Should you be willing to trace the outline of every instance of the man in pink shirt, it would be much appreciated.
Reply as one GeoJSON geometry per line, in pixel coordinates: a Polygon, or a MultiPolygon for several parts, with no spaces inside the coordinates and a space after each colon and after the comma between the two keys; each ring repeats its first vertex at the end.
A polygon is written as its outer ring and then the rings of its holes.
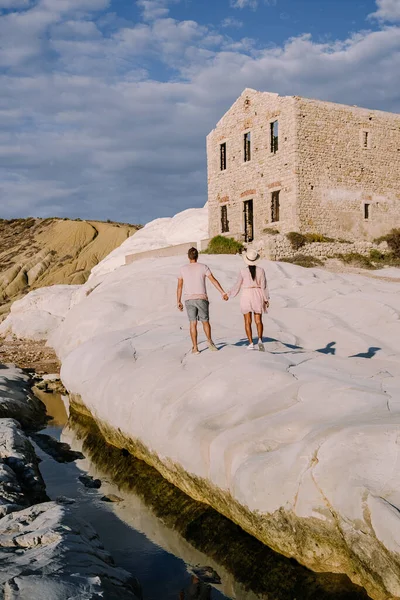
{"type": "Polygon", "coordinates": [[[211,327],[209,321],[209,304],[206,287],[206,276],[220,293],[225,301],[228,301],[228,296],[206,265],[197,262],[198,258],[198,252],[196,248],[191,248],[188,252],[189,263],[181,268],[178,278],[177,293],[177,303],[179,311],[183,311],[182,296],[182,292],[184,288],[185,305],[190,323],[190,333],[193,345],[192,349],[192,353],[198,355],[199,353],[197,339],[197,321],[201,321],[208,343],[210,350],[216,351],[217,349],[212,340],[211,333],[211,327]]]}

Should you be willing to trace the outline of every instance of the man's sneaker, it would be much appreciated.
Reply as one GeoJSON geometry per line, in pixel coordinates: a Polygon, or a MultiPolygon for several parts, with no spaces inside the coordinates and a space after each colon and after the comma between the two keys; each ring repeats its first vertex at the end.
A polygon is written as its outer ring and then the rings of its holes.
{"type": "Polygon", "coordinates": [[[255,348],[253,342],[251,345],[250,343],[247,347],[247,350],[254,350],[255,348]]]}
{"type": "Polygon", "coordinates": [[[218,349],[213,342],[210,342],[208,346],[211,351],[218,351],[218,349]]]}
{"type": "Polygon", "coordinates": [[[199,351],[192,348],[191,354],[192,353],[194,355],[200,355],[200,352],[199,351]]]}
{"type": "Polygon", "coordinates": [[[258,342],[258,348],[260,352],[265,352],[265,347],[262,341],[260,339],[258,342]]]}

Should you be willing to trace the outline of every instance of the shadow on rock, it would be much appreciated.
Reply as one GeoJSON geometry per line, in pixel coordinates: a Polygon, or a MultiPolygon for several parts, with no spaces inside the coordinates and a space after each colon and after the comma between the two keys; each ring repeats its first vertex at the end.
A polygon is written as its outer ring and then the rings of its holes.
{"type": "Polygon", "coordinates": [[[154,469],[131,455],[125,450],[121,450],[106,443],[94,421],[90,418],[72,412],[70,424],[83,442],[83,450],[93,463],[105,473],[122,490],[131,491],[141,498],[157,517],[165,524],[176,531],[194,547],[207,555],[233,575],[234,579],[259,598],[267,597],[273,600],[343,600],[367,600],[368,596],[363,589],[353,584],[347,576],[327,573],[315,573],[298,564],[295,560],[287,558],[275,552],[245,532],[238,526],[208,506],[193,500],[167,481],[154,469]]]}

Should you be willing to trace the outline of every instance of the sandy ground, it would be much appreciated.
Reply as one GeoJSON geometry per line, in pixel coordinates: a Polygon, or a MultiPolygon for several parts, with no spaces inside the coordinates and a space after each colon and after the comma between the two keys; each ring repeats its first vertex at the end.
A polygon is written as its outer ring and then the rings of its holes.
{"type": "Polygon", "coordinates": [[[60,364],[53,349],[45,346],[45,340],[41,341],[22,340],[14,339],[7,339],[0,336],[0,363],[6,364],[11,363],[16,365],[21,368],[26,369],[33,370],[40,375],[45,374],[52,374],[59,373],[60,369],[60,364]]]}

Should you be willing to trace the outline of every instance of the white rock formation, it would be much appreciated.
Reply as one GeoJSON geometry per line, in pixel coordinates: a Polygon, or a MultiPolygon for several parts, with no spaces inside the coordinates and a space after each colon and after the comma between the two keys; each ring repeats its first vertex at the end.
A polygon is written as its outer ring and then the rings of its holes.
{"type": "Polygon", "coordinates": [[[92,270],[90,278],[92,279],[97,276],[106,274],[125,264],[125,255],[132,254],[158,249],[163,247],[177,245],[188,242],[198,242],[208,238],[208,209],[207,204],[201,209],[189,209],[177,214],[171,218],[161,218],[150,222],[143,228],[130,237],[119,247],[112,252],[95,267],[92,270]]]}
{"type": "MultiPolygon", "coordinates": [[[[225,303],[211,290],[213,333],[222,350],[218,354],[205,351],[198,357],[191,356],[186,316],[175,309],[176,276],[181,260],[177,257],[137,262],[102,277],[101,283],[87,296],[91,281],[81,288],[79,303],[75,304],[49,339],[63,361],[62,380],[71,393],[90,410],[110,442],[131,448],[161,471],[164,476],[197,499],[207,501],[265,543],[317,570],[345,572],[355,581],[365,586],[373,599],[400,598],[400,481],[397,474],[400,432],[400,284],[354,275],[335,274],[316,269],[305,270],[292,265],[264,262],[271,290],[271,309],[266,321],[267,353],[248,353],[243,347],[243,326],[237,300],[225,303]]],[[[230,288],[242,264],[239,257],[218,257],[206,257],[220,283],[230,288]]],[[[30,336],[28,311],[23,328],[24,335],[30,336]]]]}
{"type": "Polygon", "coordinates": [[[35,505],[20,511],[12,513],[0,519],[0,597],[12,600],[29,600],[36,599],[67,600],[74,598],[81,600],[93,600],[99,598],[110,600],[138,600],[135,591],[135,581],[129,573],[115,566],[111,557],[103,548],[96,533],[89,524],[77,519],[73,516],[72,509],[53,502],[48,502],[35,505]]]}
{"type": "Polygon", "coordinates": [[[30,314],[30,333],[29,338],[35,340],[47,339],[49,333],[55,329],[60,325],[71,306],[75,293],[79,291],[82,286],[57,285],[46,288],[40,288],[29,293],[20,300],[13,303],[11,307],[11,314],[0,325],[0,334],[7,334],[10,330],[9,323],[12,323],[12,332],[18,337],[25,337],[25,325],[26,315],[30,314]]]}

